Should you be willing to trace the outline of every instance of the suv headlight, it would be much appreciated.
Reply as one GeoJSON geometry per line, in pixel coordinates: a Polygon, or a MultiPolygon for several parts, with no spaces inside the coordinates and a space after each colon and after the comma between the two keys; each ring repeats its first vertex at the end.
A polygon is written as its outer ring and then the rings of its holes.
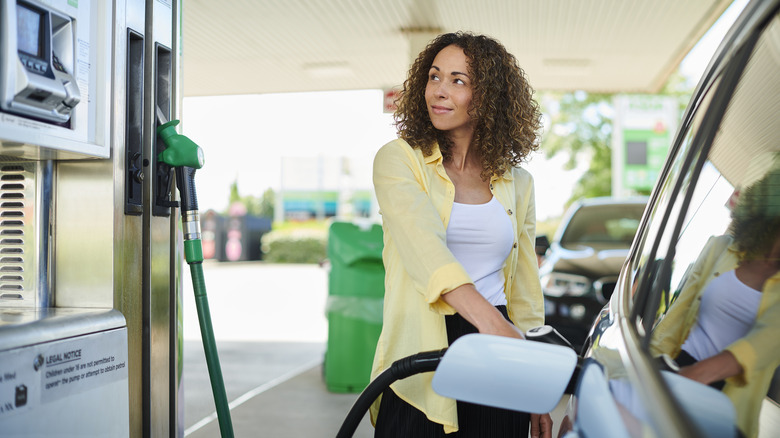
{"type": "Polygon", "coordinates": [[[541,276],[541,283],[544,294],[552,297],[571,296],[580,296],[585,294],[591,289],[591,282],[587,277],[578,275],[555,272],[541,276]]]}

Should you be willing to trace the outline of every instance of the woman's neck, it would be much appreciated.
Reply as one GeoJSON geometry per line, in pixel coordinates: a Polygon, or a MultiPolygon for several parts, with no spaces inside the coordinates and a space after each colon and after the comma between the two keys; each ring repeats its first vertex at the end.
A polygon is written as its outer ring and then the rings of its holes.
{"type": "Polygon", "coordinates": [[[449,168],[462,172],[470,168],[477,168],[481,169],[481,161],[477,152],[472,148],[466,148],[465,150],[461,148],[452,148],[448,162],[449,168]]]}
{"type": "Polygon", "coordinates": [[[775,275],[778,271],[777,263],[773,260],[752,260],[741,262],[739,266],[735,269],[735,273],[740,282],[756,290],[761,291],[766,280],[775,275]]]}
{"type": "Polygon", "coordinates": [[[456,169],[463,171],[468,167],[476,165],[476,166],[481,167],[481,161],[477,152],[471,143],[473,138],[471,134],[458,136],[453,133],[449,136],[450,144],[450,165],[456,169]]]}

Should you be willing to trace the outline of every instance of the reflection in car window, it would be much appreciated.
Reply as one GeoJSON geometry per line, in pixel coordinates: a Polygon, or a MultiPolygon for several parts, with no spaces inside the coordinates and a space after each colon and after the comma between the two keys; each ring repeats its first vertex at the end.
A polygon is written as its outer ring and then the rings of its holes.
{"type": "MultiPolygon", "coordinates": [[[[780,116],[780,25],[776,17],[763,32],[753,51],[726,110],[706,162],[697,179],[691,177],[692,166],[679,175],[685,183],[675,203],[680,204],[684,194],[692,190],[691,202],[683,218],[679,218],[680,207],[663,229],[660,223],[645,236],[642,256],[633,272],[652,272],[668,253],[674,257],[669,271],[649,276],[655,288],[663,288],[659,296],[658,311],[651,339],[651,351],[654,355],[667,354],[683,366],[681,375],[715,386],[729,396],[736,411],[737,425],[746,436],[757,436],[758,415],[774,371],[780,364],[780,272],[780,116]],[[659,251],[653,256],[649,247],[653,241],[661,241],[659,251]],[[677,219],[682,219],[682,227],[678,236],[672,235],[677,219]],[[712,369],[718,372],[705,378],[701,372],[712,369]]],[[[676,159],[675,165],[680,162],[695,133],[694,125],[676,159]]],[[[674,170],[661,195],[665,200],[675,174],[674,170]]]]}
{"type": "MultiPolygon", "coordinates": [[[[690,159],[689,153],[692,147],[694,137],[711,102],[719,87],[720,81],[718,80],[705,92],[697,111],[687,127],[683,127],[684,137],[678,148],[672,151],[671,164],[657,194],[657,200],[650,212],[647,228],[639,234],[637,248],[638,256],[631,259],[628,272],[633,286],[630,291],[632,293],[638,290],[649,292],[651,285],[655,285],[660,268],[666,258],[666,252],[669,248],[673,226],[679,216],[685,192],[690,181],[690,177],[695,161],[690,159]],[[682,183],[682,193],[674,194],[674,186],[679,177],[682,183]],[[643,279],[647,283],[647,287],[643,287],[643,279]],[[664,215],[668,215],[668,219],[664,222],[664,215]]],[[[639,307],[633,310],[636,315],[642,315],[647,304],[644,300],[645,296],[637,295],[626,301],[639,307]]],[[[637,328],[642,329],[642,323],[638,321],[637,328]]]]}
{"type": "MultiPolygon", "coordinates": [[[[634,251],[624,272],[631,286],[622,290],[627,294],[621,301],[627,304],[634,313],[641,316],[648,305],[646,300],[648,288],[639,283],[655,285],[660,268],[663,264],[672,238],[670,234],[681,211],[683,195],[674,196],[675,185],[680,177],[683,194],[690,184],[690,176],[694,161],[689,156],[697,130],[703,122],[703,117],[719,87],[721,81],[715,81],[700,97],[697,111],[692,118],[684,120],[681,129],[681,139],[672,150],[672,155],[655,195],[643,227],[638,230],[634,251]],[[664,221],[665,215],[669,215],[668,220],[664,221]]],[[[611,392],[621,411],[621,417],[629,429],[630,436],[648,436],[646,426],[651,419],[646,415],[653,407],[647,406],[640,395],[642,388],[635,387],[633,382],[627,378],[627,372],[623,367],[619,349],[614,343],[617,339],[611,325],[606,324],[603,330],[594,329],[598,334],[593,343],[599,347],[592,350],[593,357],[600,363],[605,364],[610,376],[609,384],[611,392]]],[[[640,320],[634,325],[642,335],[642,325],[640,320]]]]}

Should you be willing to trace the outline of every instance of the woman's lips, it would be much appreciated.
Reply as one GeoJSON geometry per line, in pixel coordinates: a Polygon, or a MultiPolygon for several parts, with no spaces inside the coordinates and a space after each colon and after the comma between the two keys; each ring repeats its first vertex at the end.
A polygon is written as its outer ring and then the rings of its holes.
{"type": "Polygon", "coordinates": [[[445,114],[451,111],[451,109],[445,107],[439,106],[434,106],[431,106],[431,111],[435,114],[445,114]]]}

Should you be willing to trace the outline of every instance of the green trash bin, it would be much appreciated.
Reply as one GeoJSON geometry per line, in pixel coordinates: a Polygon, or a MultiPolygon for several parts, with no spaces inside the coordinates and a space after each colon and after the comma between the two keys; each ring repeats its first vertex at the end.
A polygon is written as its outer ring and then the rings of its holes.
{"type": "Polygon", "coordinates": [[[334,222],[329,229],[327,252],[330,263],[329,282],[329,294],[326,307],[328,323],[328,339],[324,365],[324,378],[329,391],[338,393],[361,392],[369,383],[372,364],[377,342],[381,331],[384,290],[384,268],[382,260],[383,235],[381,226],[376,224],[366,228],[347,222],[334,222]]]}

